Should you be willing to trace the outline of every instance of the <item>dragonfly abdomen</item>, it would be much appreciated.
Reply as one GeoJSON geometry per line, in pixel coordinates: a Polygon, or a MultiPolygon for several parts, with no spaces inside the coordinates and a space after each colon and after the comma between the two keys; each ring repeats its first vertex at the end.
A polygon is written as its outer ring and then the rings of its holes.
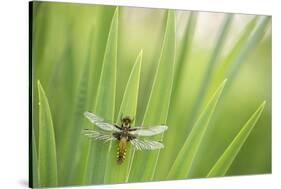
{"type": "Polygon", "coordinates": [[[117,162],[120,164],[125,160],[126,152],[127,138],[123,137],[121,137],[118,148],[117,157],[117,162]]]}

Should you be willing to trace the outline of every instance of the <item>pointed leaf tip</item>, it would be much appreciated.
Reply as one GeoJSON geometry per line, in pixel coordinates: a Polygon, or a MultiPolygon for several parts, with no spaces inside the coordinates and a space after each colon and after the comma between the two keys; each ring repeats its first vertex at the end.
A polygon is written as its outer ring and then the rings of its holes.
{"type": "Polygon", "coordinates": [[[263,101],[263,102],[252,115],[244,125],[241,129],[240,131],[229,145],[224,152],[211,169],[207,175],[207,177],[222,176],[224,176],[227,172],[242,147],[255,126],[261,115],[264,109],[266,102],[267,101],[263,101]]]}
{"type": "Polygon", "coordinates": [[[143,49],[141,49],[139,55],[140,56],[142,57],[143,55],[143,49]]]}
{"type": "Polygon", "coordinates": [[[56,144],[53,124],[51,112],[48,101],[48,99],[42,86],[41,85],[39,80],[37,81],[38,85],[38,94],[40,106],[39,107],[39,130],[38,137],[39,135],[38,148],[38,163],[39,179],[39,183],[40,187],[51,186],[57,186],[58,182],[57,175],[57,165],[56,148],[56,144]]]}
{"type": "Polygon", "coordinates": [[[226,82],[226,80],[224,80],[217,89],[202,112],[199,116],[192,129],[188,137],[184,143],[175,160],[169,172],[167,177],[168,179],[181,178],[185,178],[190,176],[191,170],[202,141],[206,132],[207,129],[210,121],[212,117],[222,93],[226,82]]]}

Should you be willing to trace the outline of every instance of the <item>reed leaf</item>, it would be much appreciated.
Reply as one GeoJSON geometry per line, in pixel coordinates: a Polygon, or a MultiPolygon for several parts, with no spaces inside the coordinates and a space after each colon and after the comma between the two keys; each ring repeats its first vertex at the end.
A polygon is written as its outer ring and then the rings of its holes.
{"type": "MultiPolygon", "coordinates": [[[[124,93],[122,101],[116,122],[120,122],[118,119],[122,116],[128,116],[133,119],[136,117],[137,101],[138,100],[139,86],[141,69],[142,59],[142,51],[141,51],[138,56],[131,71],[124,93]]],[[[131,164],[132,149],[130,145],[128,143],[126,155],[127,154],[126,160],[121,164],[121,165],[117,163],[116,159],[117,147],[118,143],[116,142],[112,142],[110,147],[109,149],[109,153],[106,170],[105,175],[105,183],[118,183],[125,182],[128,178],[128,174],[131,164]]]]}
{"type": "Polygon", "coordinates": [[[212,168],[206,177],[223,176],[224,176],[234,160],[237,155],[245,142],[256,124],[259,119],[260,118],[265,106],[266,102],[264,101],[258,108],[244,125],[240,131],[236,136],[231,143],[224,152],[212,168]]]}
{"type": "Polygon", "coordinates": [[[55,137],[53,125],[51,112],[48,101],[47,97],[43,88],[38,80],[39,107],[39,145],[38,150],[39,148],[38,159],[39,181],[39,185],[40,187],[53,186],[57,186],[58,184],[57,166],[56,147],[55,137]]]}
{"type": "Polygon", "coordinates": [[[216,107],[226,83],[225,79],[215,92],[214,94],[194,125],[191,132],[185,142],[183,146],[178,154],[170,171],[167,178],[170,179],[183,178],[187,178],[192,167],[194,159],[196,158],[196,155],[200,145],[208,126],[216,107]]]}
{"type": "MultiPolygon", "coordinates": [[[[168,12],[166,28],[162,46],[161,54],[159,58],[158,66],[154,77],[153,84],[148,103],[146,109],[142,125],[145,127],[150,126],[162,124],[166,124],[169,108],[173,82],[174,67],[175,59],[175,14],[173,10],[168,12]]],[[[132,159],[133,163],[130,171],[130,175],[129,180],[140,181],[151,180],[153,179],[158,161],[160,150],[155,151],[149,151],[135,152],[132,159]],[[144,163],[146,166],[145,170],[143,167],[144,163]]],[[[163,135],[153,139],[162,141],[163,135]]]]}
{"type": "MultiPolygon", "coordinates": [[[[114,14],[110,28],[106,47],[103,62],[96,99],[94,110],[94,113],[104,118],[109,122],[113,122],[114,118],[115,103],[116,81],[117,52],[118,26],[118,7],[114,14]]],[[[89,152],[87,158],[87,163],[84,178],[85,183],[89,184],[92,183],[104,183],[104,178],[107,159],[109,144],[105,144],[101,142],[95,141],[93,140],[89,146],[89,152]]]]}

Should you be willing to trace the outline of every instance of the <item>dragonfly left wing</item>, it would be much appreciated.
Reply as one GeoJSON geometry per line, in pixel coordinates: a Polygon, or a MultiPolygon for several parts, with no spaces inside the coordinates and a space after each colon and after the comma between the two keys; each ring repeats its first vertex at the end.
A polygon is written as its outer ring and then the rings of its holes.
{"type": "Polygon", "coordinates": [[[110,133],[105,133],[93,130],[88,129],[84,129],[83,131],[82,129],[82,134],[91,138],[94,138],[96,140],[101,140],[105,142],[116,140],[116,138],[110,133]]]}
{"type": "Polygon", "coordinates": [[[146,128],[142,127],[136,127],[132,128],[132,131],[130,131],[130,135],[131,134],[138,136],[152,136],[157,135],[161,133],[162,133],[168,129],[169,128],[165,125],[158,125],[160,126],[155,126],[146,128]]]}
{"type": "Polygon", "coordinates": [[[121,131],[112,124],[105,122],[104,119],[94,114],[89,112],[85,112],[84,115],[85,117],[89,119],[89,121],[93,123],[98,127],[101,129],[107,131],[117,132],[121,131]]]}
{"type": "Polygon", "coordinates": [[[164,148],[164,145],[161,143],[156,141],[144,140],[146,139],[141,139],[135,138],[137,139],[134,139],[130,141],[133,146],[136,150],[154,150],[164,148]]]}

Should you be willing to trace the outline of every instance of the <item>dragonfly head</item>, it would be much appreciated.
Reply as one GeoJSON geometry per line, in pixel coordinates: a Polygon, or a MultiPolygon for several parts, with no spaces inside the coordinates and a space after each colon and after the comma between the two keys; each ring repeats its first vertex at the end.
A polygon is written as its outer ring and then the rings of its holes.
{"type": "Polygon", "coordinates": [[[132,119],[128,116],[123,117],[121,118],[121,122],[123,127],[131,127],[131,125],[134,120],[135,119],[132,119]]]}

